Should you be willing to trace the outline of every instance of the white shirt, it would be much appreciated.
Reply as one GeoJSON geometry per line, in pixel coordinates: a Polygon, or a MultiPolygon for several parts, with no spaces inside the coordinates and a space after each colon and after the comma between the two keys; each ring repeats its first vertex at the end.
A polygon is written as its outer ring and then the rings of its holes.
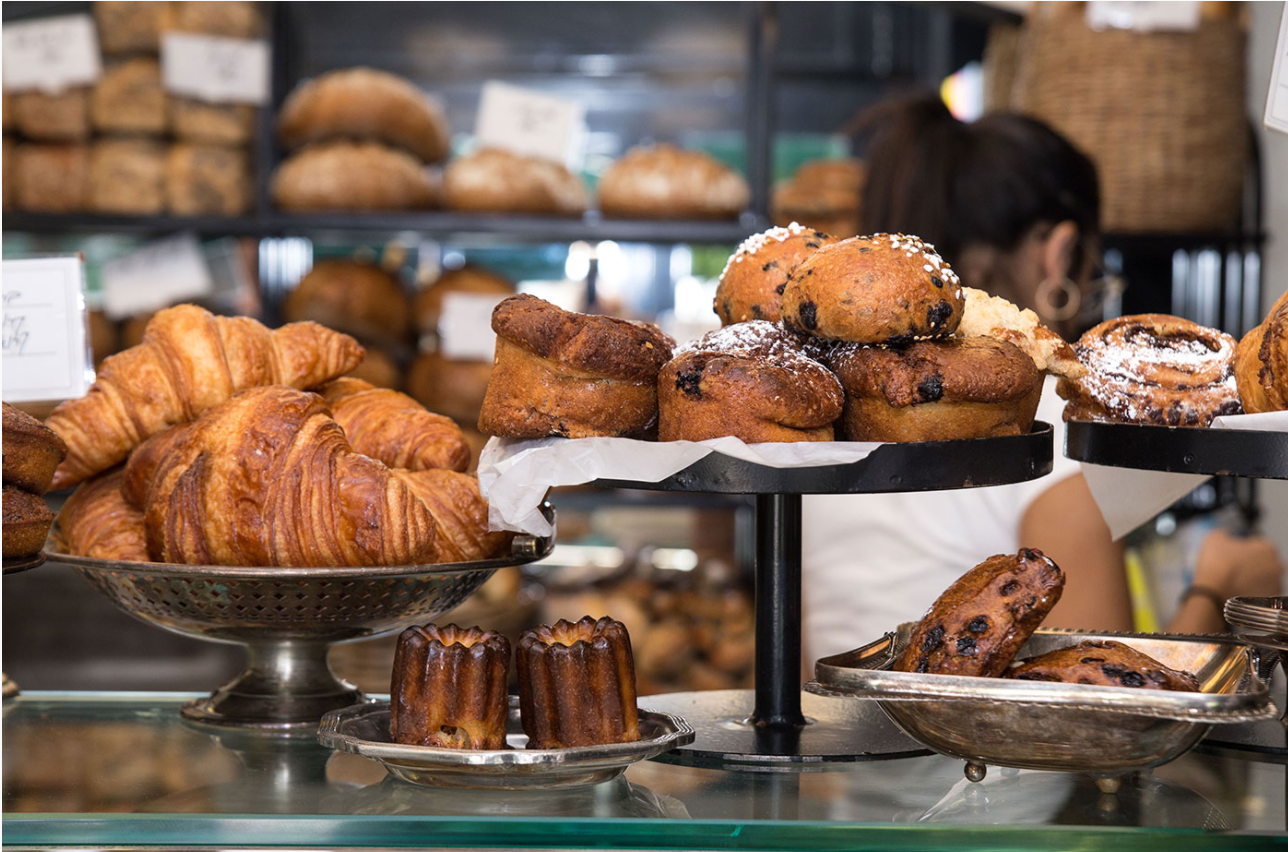
{"type": "Polygon", "coordinates": [[[804,497],[802,543],[804,650],[807,661],[850,650],[877,639],[903,622],[918,620],[941,593],[963,573],[994,554],[1016,552],[1023,543],[1018,540],[1022,517],[1035,499],[1059,481],[1081,471],[1078,463],[1064,457],[1063,401],[1055,393],[1055,378],[1047,377],[1036,418],[1053,426],[1054,456],[1052,473],[1038,479],[1013,485],[947,491],[867,495],[822,495],[804,497]]]}

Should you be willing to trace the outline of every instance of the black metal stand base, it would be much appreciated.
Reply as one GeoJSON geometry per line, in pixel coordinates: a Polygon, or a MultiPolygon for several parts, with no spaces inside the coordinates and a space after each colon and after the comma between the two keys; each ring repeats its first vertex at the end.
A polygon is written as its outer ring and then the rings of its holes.
{"type": "Polygon", "coordinates": [[[751,721],[757,699],[752,690],[721,690],[644,696],[638,701],[642,707],[681,715],[698,732],[695,741],[656,759],[682,765],[759,772],[787,772],[820,771],[856,762],[897,759],[929,755],[929,751],[896,728],[874,702],[828,698],[797,692],[797,704],[806,720],[803,726],[757,726],[751,721]]]}

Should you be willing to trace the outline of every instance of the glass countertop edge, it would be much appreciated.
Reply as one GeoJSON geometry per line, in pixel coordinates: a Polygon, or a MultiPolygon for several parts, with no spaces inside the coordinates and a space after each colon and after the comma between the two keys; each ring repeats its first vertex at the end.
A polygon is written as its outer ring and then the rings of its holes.
{"type": "Polygon", "coordinates": [[[682,820],[533,817],[454,817],[387,815],[227,815],[105,814],[4,814],[3,844],[7,846],[260,847],[295,847],[542,848],[602,847],[607,840],[614,848],[671,850],[690,849],[766,849],[802,848],[864,852],[937,849],[937,840],[953,838],[944,848],[959,850],[1024,850],[1028,852],[1060,852],[1067,849],[1184,852],[1188,850],[1247,850],[1250,844],[1288,848],[1288,834],[1213,832],[1196,829],[1016,825],[982,826],[801,821],[788,823],[738,820],[682,820]]]}

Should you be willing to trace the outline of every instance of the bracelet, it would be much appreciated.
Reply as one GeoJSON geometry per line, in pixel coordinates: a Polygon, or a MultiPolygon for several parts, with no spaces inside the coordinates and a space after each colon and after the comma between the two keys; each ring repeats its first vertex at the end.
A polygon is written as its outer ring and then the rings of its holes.
{"type": "Polygon", "coordinates": [[[1215,589],[1207,586],[1199,585],[1192,585],[1186,589],[1181,598],[1182,604],[1192,597],[1197,596],[1208,599],[1217,609],[1218,613],[1224,617],[1224,608],[1227,598],[1215,589]]]}

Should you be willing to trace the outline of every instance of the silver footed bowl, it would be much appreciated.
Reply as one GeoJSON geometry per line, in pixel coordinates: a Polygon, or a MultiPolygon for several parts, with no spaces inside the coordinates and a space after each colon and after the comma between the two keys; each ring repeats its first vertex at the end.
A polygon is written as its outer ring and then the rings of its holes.
{"type": "MultiPolygon", "coordinates": [[[[456,607],[476,590],[499,568],[525,564],[547,557],[553,548],[553,537],[515,536],[509,554],[488,560],[466,563],[326,568],[220,566],[130,562],[75,556],[65,553],[56,531],[46,552],[49,562],[69,565],[126,613],[151,625],[194,638],[245,646],[248,660],[243,671],[205,698],[185,704],[181,713],[191,720],[213,724],[281,729],[315,727],[325,713],[366,700],[356,687],[336,677],[326,662],[330,645],[390,633],[437,617],[456,607]]],[[[555,510],[547,504],[543,511],[553,523],[555,510]]]]}

